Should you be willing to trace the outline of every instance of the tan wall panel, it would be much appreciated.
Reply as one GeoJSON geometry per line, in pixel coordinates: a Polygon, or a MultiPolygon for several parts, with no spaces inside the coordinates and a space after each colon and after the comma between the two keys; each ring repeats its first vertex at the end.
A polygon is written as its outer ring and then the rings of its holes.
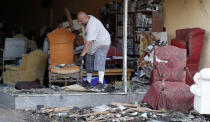
{"type": "Polygon", "coordinates": [[[164,0],[164,8],[165,12],[164,21],[164,25],[166,28],[167,33],[168,31],[169,40],[170,40],[175,37],[175,30],[183,28],[198,27],[205,29],[206,31],[205,39],[202,52],[200,64],[200,68],[207,67],[205,66],[210,66],[210,39],[209,35],[210,29],[210,9],[209,4],[210,6],[210,0],[164,0]]]}

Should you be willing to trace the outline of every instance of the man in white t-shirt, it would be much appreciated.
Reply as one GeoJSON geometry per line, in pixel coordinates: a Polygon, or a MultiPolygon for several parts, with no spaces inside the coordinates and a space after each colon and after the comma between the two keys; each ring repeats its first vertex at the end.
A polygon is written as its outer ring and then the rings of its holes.
{"type": "Polygon", "coordinates": [[[78,22],[80,22],[85,28],[86,38],[85,39],[85,45],[83,50],[79,58],[79,59],[78,63],[81,64],[81,60],[82,62],[84,56],[86,55],[86,63],[87,81],[84,85],[85,87],[91,85],[92,74],[94,71],[98,71],[99,77],[99,81],[97,85],[100,89],[100,86],[102,89],[103,85],[104,75],[105,68],[106,58],[111,42],[110,34],[109,33],[105,28],[101,22],[101,21],[94,17],[95,16],[88,15],[84,12],[82,11],[78,13],[77,18],[78,22]]]}

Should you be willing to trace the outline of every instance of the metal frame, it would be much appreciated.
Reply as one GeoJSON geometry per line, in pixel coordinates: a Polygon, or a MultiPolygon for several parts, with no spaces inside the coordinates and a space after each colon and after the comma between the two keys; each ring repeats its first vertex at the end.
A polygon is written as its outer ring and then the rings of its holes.
{"type": "Polygon", "coordinates": [[[124,92],[127,93],[127,28],[128,12],[128,0],[124,0],[124,10],[123,25],[123,76],[124,88],[124,92]]]}
{"type": "Polygon", "coordinates": [[[68,74],[64,74],[52,73],[51,70],[51,63],[50,58],[49,56],[48,63],[49,63],[48,70],[49,85],[49,86],[53,85],[50,83],[60,82],[58,83],[73,82],[79,82],[83,83],[81,82],[82,80],[82,75],[81,71],[82,72],[80,68],[80,72],[68,74]]]}

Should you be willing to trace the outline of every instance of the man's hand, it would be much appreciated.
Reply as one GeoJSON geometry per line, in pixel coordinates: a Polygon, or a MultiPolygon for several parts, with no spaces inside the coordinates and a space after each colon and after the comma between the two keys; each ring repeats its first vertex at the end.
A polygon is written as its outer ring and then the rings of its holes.
{"type": "Polygon", "coordinates": [[[74,33],[78,35],[80,33],[79,30],[75,30],[71,32],[74,33]]]}
{"type": "Polygon", "coordinates": [[[83,60],[83,56],[80,56],[78,60],[77,65],[81,65],[83,60]]]}
{"type": "Polygon", "coordinates": [[[82,50],[81,56],[85,56],[89,49],[92,43],[92,41],[88,41],[88,39],[85,43],[83,51],[82,50]]]}

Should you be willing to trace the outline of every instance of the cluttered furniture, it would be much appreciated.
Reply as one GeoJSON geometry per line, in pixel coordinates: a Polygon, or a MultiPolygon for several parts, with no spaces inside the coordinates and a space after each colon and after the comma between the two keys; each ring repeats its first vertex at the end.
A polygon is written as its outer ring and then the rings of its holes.
{"type": "Polygon", "coordinates": [[[12,82],[25,82],[23,81],[29,82],[37,80],[39,80],[41,84],[43,84],[44,74],[46,66],[47,56],[47,54],[46,54],[40,50],[37,50],[33,51],[28,54],[23,55],[22,58],[21,65],[19,66],[7,65],[5,66],[5,70],[3,73],[3,83],[12,82]]]}
{"type": "MultiPolygon", "coordinates": [[[[176,30],[176,38],[171,40],[171,45],[175,46],[180,48],[187,49],[187,66],[189,69],[191,76],[194,76],[195,73],[199,71],[198,70],[200,59],[202,48],[203,43],[205,34],[205,30],[204,30],[200,28],[185,28],[187,29],[182,29],[176,30]]],[[[194,82],[188,75],[186,78],[186,82],[188,85],[192,85],[194,82]]]]}
{"type": "Polygon", "coordinates": [[[73,43],[75,39],[75,34],[71,33],[69,30],[61,28],[58,28],[48,34],[49,44],[50,49],[49,50],[50,55],[49,60],[49,84],[53,83],[54,82],[76,82],[81,80],[80,77],[81,79],[80,67],[75,65],[74,64],[74,54],[73,43]]]}
{"type": "Polygon", "coordinates": [[[154,51],[154,59],[153,57],[154,65],[152,77],[153,80],[151,85],[149,89],[143,99],[143,103],[148,103],[153,109],[157,109],[161,110],[162,109],[178,111],[187,111],[193,108],[193,96],[190,92],[190,88],[189,87],[185,82],[187,68],[186,65],[186,49],[181,49],[174,46],[169,45],[169,46],[160,47],[156,47],[154,51]]]}
{"type": "MultiPolygon", "coordinates": [[[[128,15],[128,52],[128,56],[134,57],[138,57],[140,48],[139,47],[139,38],[141,33],[150,32],[162,32],[163,30],[163,13],[159,11],[143,10],[139,10],[141,11],[129,12],[128,15]]],[[[121,13],[116,13],[116,35],[116,44],[118,44],[118,48],[121,50],[124,50],[120,47],[122,47],[123,39],[122,41],[123,35],[123,14],[121,13]]]]}

